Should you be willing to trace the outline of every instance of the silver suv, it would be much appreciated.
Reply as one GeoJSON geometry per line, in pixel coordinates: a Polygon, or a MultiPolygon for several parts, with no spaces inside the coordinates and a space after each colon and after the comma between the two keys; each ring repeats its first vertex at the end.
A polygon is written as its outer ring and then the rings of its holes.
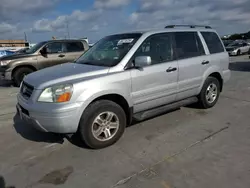
{"type": "Polygon", "coordinates": [[[216,104],[224,83],[230,79],[229,62],[229,56],[216,32],[209,27],[186,26],[188,27],[167,26],[165,29],[152,31],[117,34],[103,38],[78,59],[74,62],[47,68],[26,76],[20,88],[20,92],[17,97],[18,98],[17,111],[21,118],[29,122],[38,129],[45,132],[62,133],[74,133],[78,132],[84,142],[91,148],[102,148],[114,144],[122,135],[126,126],[130,124],[133,119],[140,121],[175,108],[193,103],[198,103],[204,108],[211,108],[216,104]]]}

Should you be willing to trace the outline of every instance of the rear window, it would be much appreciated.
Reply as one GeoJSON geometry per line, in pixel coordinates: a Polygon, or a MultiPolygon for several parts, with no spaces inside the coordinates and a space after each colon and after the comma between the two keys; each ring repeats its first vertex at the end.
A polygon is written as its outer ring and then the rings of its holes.
{"type": "Polygon", "coordinates": [[[205,40],[206,43],[210,52],[210,54],[212,54],[224,52],[224,48],[223,45],[220,40],[217,34],[213,32],[201,32],[202,35],[205,40]]]}
{"type": "Polygon", "coordinates": [[[176,49],[178,59],[190,58],[199,56],[204,55],[205,55],[205,52],[203,46],[197,33],[198,32],[177,32],[175,33],[176,49]]]}
{"type": "Polygon", "coordinates": [[[75,52],[84,51],[84,47],[82,42],[66,42],[65,45],[66,45],[65,48],[67,48],[63,51],[70,52],[75,52]]]}

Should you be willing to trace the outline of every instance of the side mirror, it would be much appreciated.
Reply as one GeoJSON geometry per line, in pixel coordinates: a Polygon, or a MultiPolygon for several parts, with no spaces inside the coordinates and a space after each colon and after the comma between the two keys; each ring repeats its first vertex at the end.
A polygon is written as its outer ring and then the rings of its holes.
{"type": "Polygon", "coordinates": [[[47,48],[45,47],[40,50],[41,55],[46,55],[47,53],[47,48]]]}
{"type": "Polygon", "coordinates": [[[151,57],[149,56],[139,56],[135,58],[135,64],[134,62],[135,67],[143,67],[151,65],[152,61],[151,57]]]}

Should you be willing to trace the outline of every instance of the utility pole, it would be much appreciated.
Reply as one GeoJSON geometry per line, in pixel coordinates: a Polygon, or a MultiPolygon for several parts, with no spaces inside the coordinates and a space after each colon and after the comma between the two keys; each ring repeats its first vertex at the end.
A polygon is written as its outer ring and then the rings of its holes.
{"type": "Polygon", "coordinates": [[[66,16],[66,28],[68,37],[70,40],[70,34],[69,27],[68,18],[66,16]]]}

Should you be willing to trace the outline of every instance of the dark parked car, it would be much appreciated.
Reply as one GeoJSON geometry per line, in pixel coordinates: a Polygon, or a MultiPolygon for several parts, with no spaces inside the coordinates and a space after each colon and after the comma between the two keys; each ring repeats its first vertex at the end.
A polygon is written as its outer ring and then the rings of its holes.
{"type": "Polygon", "coordinates": [[[37,44],[23,53],[10,55],[8,56],[4,56],[0,58],[0,78],[7,80],[13,80],[16,86],[20,86],[23,79],[26,75],[38,70],[60,64],[73,61],[90,48],[88,44],[85,40],[52,40],[48,41],[41,42],[37,44]]]}

